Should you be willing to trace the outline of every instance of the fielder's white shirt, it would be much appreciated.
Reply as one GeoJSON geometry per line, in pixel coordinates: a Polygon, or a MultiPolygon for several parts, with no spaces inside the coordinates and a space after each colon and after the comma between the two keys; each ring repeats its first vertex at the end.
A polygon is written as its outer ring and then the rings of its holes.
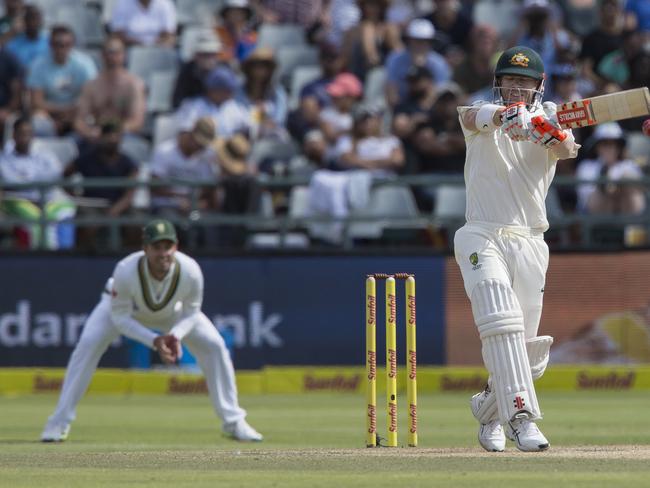
{"type": "Polygon", "coordinates": [[[122,334],[153,348],[153,340],[159,335],[149,327],[167,330],[181,340],[194,327],[196,314],[201,312],[204,282],[202,272],[197,262],[186,254],[176,251],[175,261],[167,275],[160,281],[154,279],[149,273],[144,250],[128,255],[117,264],[113,274],[111,309],[111,317],[114,324],[122,334]]]}
{"type": "MultiPolygon", "coordinates": [[[[466,160],[464,170],[466,190],[466,219],[469,224],[478,222],[501,225],[525,227],[544,232],[549,226],[546,215],[545,200],[556,169],[557,158],[553,152],[530,141],[512,141],[501,128],[489,133],[469,130],[463,125],[461,116],[461,126],[465,137],[466,147],[466,160]]],[[[547,113],[541,108],[532,115],[548,115],[549,110],[556,111],[556,105],[546,102],[547,113]]],[[[475,107],[458,107],[460,112],[475,107]]]]}

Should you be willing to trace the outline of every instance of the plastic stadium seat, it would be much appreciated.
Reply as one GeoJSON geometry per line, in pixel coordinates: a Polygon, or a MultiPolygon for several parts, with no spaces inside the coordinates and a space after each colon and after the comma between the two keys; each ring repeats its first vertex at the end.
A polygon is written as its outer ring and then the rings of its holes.
{"type": "Polygon", "coordinates": [[[475,23],[487,24],[493,26],[499,33],[502,39],[507,38],[514,30],[517,26],[519,21],[519,14],[521,7],[520,3],[514,0],[479,0],[474,4],[473,13],[473,19],[475,23]]]}
{"type": "Polygon", "coordinates": [[[376,106],[380,105],[385,107],[386,103],[385,98],[386,70],[382,67],[377,67],[368,72],[366,78],[364,88],[364,104],[376,106]]]}
{"type": "Polygon", "coordinates": [[[300,93],[303,87],[309,83],[317,79],[321,76],[321,68],[317,65],[311,65],[307,66],[299,66],[291,73],[289,105],[291,110],[298,107],[300,102],[300,93]]]}
{"type": "Polygon", "coordinates": [[[402,186],[379,186],[371,190],[369,202],[365,208],[352,212],[351,217],[385,217],[386,220],[350,223],[347,234],[350,239],[380,239],[386,229],[414,228],[413,226],[390,222],[390,218],[410,218],[419,216],[416,201],[410,189],[402,186]]]}
{"type": "Polygon", "coordinates": [[[144,138],[134,135],[127,135],[122,140],[120,147],[121,151],[131,158],[138,166],[142,166],[142,164],[149,161],[151,150],[149,142],[144,138]]]}
{"type": "Polygon", "coordinates": [[[151,81],[151,75],[158,71],[177,72],[179,63],[178,55],[176,51],[172,48],[149,46],[134,46],[128,49],[128,56],[127,67],[130,72],[140,77],[149,85],[151,81]]]}
{"type": "Polygon", "coordinates": [[[626,145],[629,157],[640,165],[644,166],[650,163],[650,138],[639,132],[629,132],[626,137],[627,145],[626,145]]]}
{"type": "Polygon", "coordinates": [[[298,149],[296,145],[293,141],[283,141],[275,139],[262,139],[255,142],[253,145],[250,157],[251,162],[258,166],[266,160],[280,161],[286,163],[288,166],[290,159],[298,153],[298,149]]]}
{"type": "Polygon", "coordinates": [[[178,25],[182,26],[190,24],[196,24],[211,25],[214,23],[216,14],[223,2],[220,0],[177,0],[176,5],[178,25]]]}
{"type": "Polygon", "coordinates": [[[441,185],[437,187],[436,194],[436,201],[433,213],[436,218],[457,218],[461,219],[465,217],[466,203],[466,195],[464,186],[454,185],[441,185]]]}
{"type": "Polygon", "coordinates": [[[310,216],[309,194],[310,192],[308,186],[296,186],[291,189],[289,198],[288,215],[292,218],[302,218],[310,216]]]}
{"type": "Polygon", "coordinates": [[[118,0],[102,0],[102,11],[101,16],[102,22],[106,25],[110,23],[111,18],[113,9],[118,0]]]}
{"type": "MultiPolygon", "coordinates": [[[[148,186],[140,186],[135,189],[133,200],[133,208],[139,209],[150,210],[150,192],[148,186]]],[[[143,182],[149,182],[151,178],[150,175],[151,171],[148,162],[146,162],[140,165],[138,172],[137,180],[143,182]]]]}
{"type": "Polygon", "coordinates": [[[277,67],[275,75],[284,86],[289,87],[293,71],[299,67],[311,66],[318,67],[319,55],[318,50],[312,47],[299,45],[287,45],[277,49],[276,54],[277,67]]]}
{"type": "Polygon", "coordinates": [[[250,249],[276,249],[280,248],[303,249],[308,248],[310,244],[309,238],[306,234],[297,232],[289,232],[284,235],[284,240],[280,233],[258,233],[251,235],[248,239],[246,246],[250,249]]]}
{"type": "Polygon", "coordinates": [[[98,46],[102,44],[106,36],[106,32],[102,23],[101,13],[98,9],[91,7],[82,7],[73,4],[68,6],[60,7],[56,10],[53,18],[54,22],[67,25],[71,27],[75,34],[77,46],[98,46]]]}
{"type": "Polygon", "coordinates": [[[55,155],[64,168],[78,156],[78,148],[73,138],[67,137],[52,137],[50,138],[34,138],[32,142],[32,149],[35,151],[47,151],[55,155]]]}
{"type": "Polygon", "coordinates": [[[304,28],[302,26],[290,24],[262,24],[258,32],[258,37],[257,46],[270,47],[277,50],[280,46],[295,46],[306,45],[304,28]]]}
{"type": "Polygon", "coordinates": [[[172,99],[177,73],[173,71],[156,71],[151,75],[147,103],[147,111],[151,113],[164,112],[169,112],[172,108],[172,99]]]}
{"type": "Polygon", "coordinates": [[[154,121],[153,140],[153,146],[154,148],[164,141],[175,137],[177,132],[175,117],[172,115],[157,115],[154,121]]]}

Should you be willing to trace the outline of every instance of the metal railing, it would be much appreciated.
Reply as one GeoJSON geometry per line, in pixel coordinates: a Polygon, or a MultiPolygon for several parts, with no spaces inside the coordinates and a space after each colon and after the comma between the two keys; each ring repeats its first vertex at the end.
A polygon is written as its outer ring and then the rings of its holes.
{"type": "MultiPolygon", "coordinates": [[[[145,188],[150,190],[156,188],[182,185],[191,188],[191,208],[186,217],[175,216],[165,217],[184,228],[194,229],[218,226],[244,226],[250,233],[261,232],[277,233],[279,248],[285,248],[287,235],[293,231],[306,231],[309,224],[339,222],[344,226],[342,249],[350,250],[356,245],[348,234],[349,225],[359,222],[389,222],[390,226],[398,229],[425,230],[431,232],[445,231],[449,236],[465,222],[464,215],[453,215],[439,216],[434,212],[405,217],[367,216],[353,215],[346,218],[339,218],[322,216],[298,217],[289,214],[266,216],[258,213],[237,215],[220,213],[216,211],[201,211],[198,206],[201,188],[220,186],[221,182],[206,184],[205,182],[173,179],[144,181],[118,178],[91,179],[12,184],[0,181],[0,191],[39,190],[40,200],[36,203],[41,209],[45,208],[47,192],[53,188],[61,188],[69,191],[72,199],[84,189],[101,188],[145,188]]],[[[568,214],[549,216],[550,230],[558,238],[550,246],[556,250],[578,249],[583,250],[597,250],[612,247],[593,239],[593,230],[599,227],[608,226],[621,229],[629,225],[636,226],[650,237],[650,212],[646,211],[640,216],[568,214]]],[[[125,226],[143,226],[152,216],[150,208],[144,207],[140,212],[114,217],[106,215],[78,216],[65,221],[79,227],[106,227],[108,231],[108,251],[115,252],[122,250],[120,229],[125,226]]],[[[436,188],[442,185],[464,185],[463,175],[412,175],[373,181],[373,187],[383,185],[436,188]]],[[[0,230],[9,230],[16,226],[39,225],[41,240],[36,248],[46,250],[45,230],[48,225],[55,223],[42,210],[38,221],[0,215],[0,230]]],[[[293,186],[310,184],[308,178],[284,177],[260,177],[257,182],[264,190],[289,192],[293,186]]],[[[552,186],[575,186],[581,184],[604,184],[610,182],[605,178],[587,181],[565,176],[556,176],[552,186]]],[[[647,195],[650,189],[650,176],[634,180],[620,180],[615,183],[625,185],[630,184],[643,186],[647,195]]],[[[399,246],[426,247],[432,246],[410,244],[407,240],[399,246]]],[[[196,242],[191,240],[185,244],[189,249],[196,248],[196,242]]],[[[446,249],[436,249],[443,252],[450,248],[452,238],[447,238],[446,249]]],[[[82,205],[87,199],[76,198],[82,205]]]]}

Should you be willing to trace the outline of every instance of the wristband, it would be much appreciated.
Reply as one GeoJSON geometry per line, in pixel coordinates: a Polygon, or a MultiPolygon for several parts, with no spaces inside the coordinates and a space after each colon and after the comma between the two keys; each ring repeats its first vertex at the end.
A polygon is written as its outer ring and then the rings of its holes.
{"type": "Polygon", "coordinates": [[[492,132],[498,128],[493,119],[495,113],[499,110],[503,108],[502,106],[493,104],[485,104],[481,106],[476,114],[475,122],[477,130],[481,132],[492,132]]]}

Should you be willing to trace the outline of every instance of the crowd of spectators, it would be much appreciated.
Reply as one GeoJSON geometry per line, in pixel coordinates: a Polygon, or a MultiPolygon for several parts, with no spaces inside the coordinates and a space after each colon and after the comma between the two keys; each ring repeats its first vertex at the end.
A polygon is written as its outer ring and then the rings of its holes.
{"type": "MultiPolygon", "coordinates": [[[[215,0],[189,3],[196,11],[179,11],[174,0],[38,0],[5,0],[0,22],[0,135],[3,145],[0,161],[2,185],[79,178],[173,179],[200,182],[204,185],[154,185],[150,192],[128,188],[55,189],[45,192],[5,187],[0,197],[2,215],[32,220],[35,224],[0,230],[0,242],[16,247],[57,249],[100,246],[105,232],[91,226],[74,228],[67,222],[72,216],[164,214],[191,222],[206,214],[262,213],[265,190],[259,186],[266,176],[308,176],[324,171],[353,174],[366,171],[373,180],[399,174],[462,175],[465,149],[455,107],[492,96],[494,62],[505,48],[516,44],[533,47],[544,59],[546,74],[545,99],[557,103],[650,84],[650,2],[644,0],[215,0]],[[76,24],[57,12],[68,5],[70,11],[84,9],[76,24]],[[44,212],[52,222],[43,237],[37,224],[44,212]]],[[[584,147],[578,160],[559,163],[557,173],[586,179],[611,178],[612,184],[553,188],[563,213],[640,215],[646,210],[646,191],[641,187],[613,185],[618,178],[642,178],[650,156],[637,119],[575,132],[584,147]]],[[[204,245],[244,245],[245,229],[225,226],[199,236],[204,245]]],[[[437,202],[436,188],[415,187],[411,190],[420,212],[434,212],[437,202]]],[[[288,193],[270,193],[271,212],[290,212],[288,193]]],[[[312,203],[323,212],[323,201],[312,203]]]]}

